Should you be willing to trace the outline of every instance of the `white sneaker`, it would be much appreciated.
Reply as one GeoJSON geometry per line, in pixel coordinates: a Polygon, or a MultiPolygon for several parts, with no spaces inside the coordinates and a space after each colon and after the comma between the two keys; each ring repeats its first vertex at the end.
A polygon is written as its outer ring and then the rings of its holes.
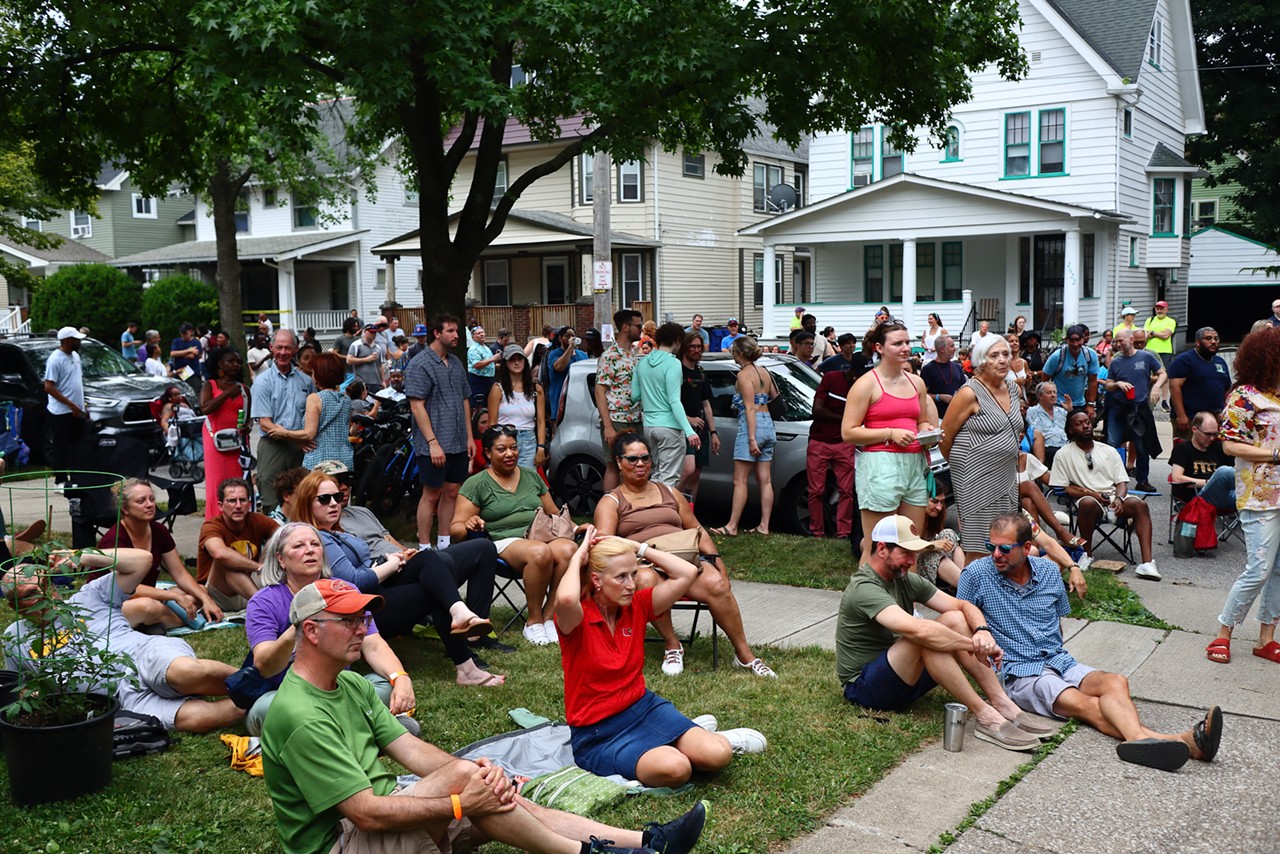
{"type": "Polygon", "coordinates": [[[1082,572],[1090,567],[1094,559],[1089,554],[1085,554],[1076,562],[1082,572]]]}
{"type": "Polygon", "coordinates": [[[1155,581],[1159,581],[1163,578],[1156,567],[1154,561],[1138,564],[1135,568],[1135,575],[1140,578],[1155,581]]]}
{"type": "Polygon", "coordinates": [[[744,663],[737,660],[735,655],[734,662],[735,666],[741,668],[750,670],[756,676],[771,678],[777,678],[777,674],[758,657],[748,663],[744,663]]]}
{"type": "Polygon", "coordinates": [[[736,728],[719,733],[728,740],[734,754],[761,753],[767,748],[767,741],[763,734],[754,729],[746,728],[736,728]]]}
{"type": "Polygon", "coordinates": [[[718,720],[714,715],[708,714],[704,714],[692,719],[692,722],[701,728],[709,732],[716,732],[718,728],[718,720]]]}
{"type": "Polygon", "coordinates": [[[545,635],[548,643],[559,643],[559,635],[553,619],[548,619],[543,623],[545,635]]]}
{"type": "Polygon", "coordinates": [[[523,634],[526,640],[531,644],[541,646],[550,643],[546,635],[544,623],[526,623],[523,629],[523,634]]]}
{"type": "Polygon", "coordinates": [[[663,662],[661,666],[661,670],[665,675],[674,677],[680,675],[683,671],[684,667],[683,660],[683,646],[674,649],[670,649],[665,651],[663,662]]]}
{"type": "Polygon", "coordinates": [[[1054,511],[1055,519],[1062,525],[1067,527],[1070,523],[1070,518],[1067,513],[1060,511],[1054,511]]]}

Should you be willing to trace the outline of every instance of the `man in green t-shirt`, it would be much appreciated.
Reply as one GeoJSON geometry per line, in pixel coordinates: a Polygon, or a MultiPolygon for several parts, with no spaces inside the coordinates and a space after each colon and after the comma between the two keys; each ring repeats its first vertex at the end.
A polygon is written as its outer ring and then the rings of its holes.
{"type": "MultiPolygon", "coordinates": [[[[1145,320],[1144,328],[1148,335],[1147,350],[1157,355],[1167,372],[1174,355],[1174,336],[1177,326],[1177,321],[1168,315],[1168,303],[1162,300],[1155,303],[1153,316],[1145,320]]],[[[1161,388],[1160,403],[1167,412],[1169,407],[1167,385],[1161,388]]]]}
{"type": "Polygon", "coordinates": [[[486,760],[462,761],[408,734],[382,704],[367,681],[345,669],[360,657],[362,642],[371,619],[369,612],[382,607],[382,596],[366,595],[341,579],[323,579],[301,589],[292,600],[289,616],[298,636],[295,660],[277,695],[263,728],[262,747],[266,787],[272,800],[283,849],[290,854],[324,854],[340,843],[340,850],[452,852],[459,854],[492,839],[523,850],[583,854],[636,852],[686,854],[698,840],[706,815],[701,803],[676,820],[640,832],[610,827],[579,816],[540,807],[518,796],[502,769],[486,760]],[[422,779],[404,787],[378,758],[384,754],[422,779]]]}
{"type": "Polygon", "coordinates": [[[882,517],[871,532],[872,545],[869,560],[854,573],[842,597],[836,628],[836,667],[847,700],[867,708],[886,711],[900,711],[939,684],[969,709],[976,718],[975,736],[1010,750],[1034,750],[1053,728],[1036,723],[1005,695],[994,668],[999,668],[1003,653],[993,638],[980,608],[939,591],[932,583],[913,572],[917,553],[933,549],[935,545],[920,538],[912,521],[903,515],[882,517]],[[913,615],[916,603],[940,613],[935,621],[913,615]],[[973,676],[990,701],[984,701],[967,680],[966,673],[973,676]]]}

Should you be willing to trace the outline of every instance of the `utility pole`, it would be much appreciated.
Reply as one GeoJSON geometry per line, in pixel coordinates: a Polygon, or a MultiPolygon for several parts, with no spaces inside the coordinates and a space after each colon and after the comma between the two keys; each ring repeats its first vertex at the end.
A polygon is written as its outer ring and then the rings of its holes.
{"type": "Polygon", "coordinates": [[[613,275],[611,256],[610,230],[611,196],[611,158],[607,152],[598,151],[594,154],[592,171],[593,217],[593,248],[592,285],[594,296],[594,327],[603,331],[606,324],[611,324],[613,275]]]}

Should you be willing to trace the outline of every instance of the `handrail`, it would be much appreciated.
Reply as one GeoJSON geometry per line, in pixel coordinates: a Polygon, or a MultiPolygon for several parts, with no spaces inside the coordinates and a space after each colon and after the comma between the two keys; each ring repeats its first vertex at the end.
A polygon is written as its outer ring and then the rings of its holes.
{"type": "Polygon", "coordinates": [[[967,346],[967,344],[961,344],[958,342],[967,342],[977,329],[977,320],[978,302],[975,300],[972,304],[969,312],[962,326],[959,338],[957,340],[957,346],[967,346]]]}

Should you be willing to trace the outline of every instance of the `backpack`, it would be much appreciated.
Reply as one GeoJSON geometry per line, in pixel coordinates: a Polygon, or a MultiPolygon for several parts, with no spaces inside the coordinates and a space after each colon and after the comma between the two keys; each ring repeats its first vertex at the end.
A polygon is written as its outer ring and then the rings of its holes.
{"type": "Polygon", "coordinates": [[[1219,545],[1216,529],[1217,510],[1201,497],[1197,496],[1189,501],[1178,514],[1175,525],[1174,552],[1176,557],[1192,557],[1195,553],[1214,549],[1219,545]]]}
{"type": "Polygon", "coordinates": [[[113,728],[113,759],[117,760],[131,757],[165,752],[172,740],[167,730],[158,718],[150,715],[136,713],[121,709],[115,713],[113,728]]]}

